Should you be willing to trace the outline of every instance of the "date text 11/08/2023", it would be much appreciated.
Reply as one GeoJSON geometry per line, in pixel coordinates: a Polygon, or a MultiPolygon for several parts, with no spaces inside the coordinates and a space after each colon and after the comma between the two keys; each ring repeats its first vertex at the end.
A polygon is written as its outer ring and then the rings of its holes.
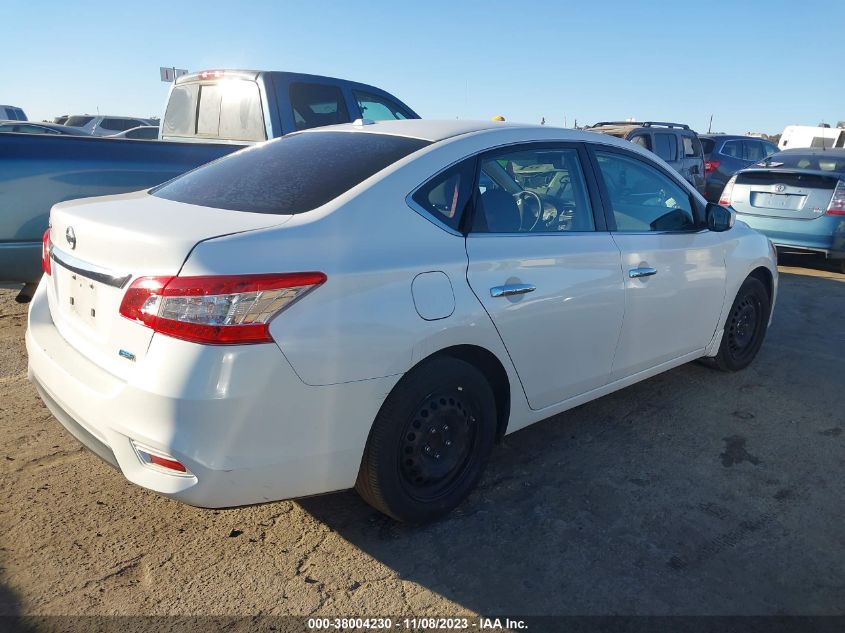
{"type": "Polygon", "coordinates": [[[476,620],[464,617],[450,618],[427,617],[394,619],[386,617],[350,617],[348,618],[308,618],[307,623],[308,630],[381,630],[400,629],[417,631],[422,630],[468,630],[472,629],[485,630],[527,630],[527,625],[523,620],[506,618],[491,618],[481,617],[476,620]]]}

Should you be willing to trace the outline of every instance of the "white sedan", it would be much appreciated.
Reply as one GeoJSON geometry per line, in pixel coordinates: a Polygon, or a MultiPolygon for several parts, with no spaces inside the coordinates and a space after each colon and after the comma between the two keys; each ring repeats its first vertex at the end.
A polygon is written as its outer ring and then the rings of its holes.
{"type": "Polygon", "coordinates": [[[414,120],[353,124],[310,130],[240,151],[149,191],[57,204],[44,240],[43,277],[30,307],[27,343],[30,376],[52,414],[80,441],[140,486],[196,506],[225,507],[317,494],[354,486],[368,503],[400,521],[421,522],[450,511],[477,483],[495,441],[505,434],[703,356],[721,370],[742,370],[756,356],[769,324],[777,290],[776,256],[766,237],[735,221],[733,211],[707,202],[654,154],[609,136],[548,127],[479,122],[414,120]]]}

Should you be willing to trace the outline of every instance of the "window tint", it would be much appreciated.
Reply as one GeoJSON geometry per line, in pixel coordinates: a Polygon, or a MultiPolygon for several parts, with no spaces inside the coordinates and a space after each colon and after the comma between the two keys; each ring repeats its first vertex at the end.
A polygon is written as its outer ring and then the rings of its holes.
{"type": "Polygon", "coordinates": [[[171,92],[163,122],[163,135],[180,136],[193,136],[196,132],[196,120],[199,85],[195,83],[175,86],[171,92]]]}
{"type": "Polygon", "coordinates": [[[766,158],[758,164],[761,166],[771,168],[802,169],[845,172],[845,152],[838,150],[819,152],[801,152],[793,150],[787,152],[777,153],[766,158]]]}
{"type": "Polygon", "coordinates": [[[349,122],[350,118],[341,91],[338,87],[323,84],[293,83],[290,88],[290,99],[294,114],[296,129],[301,130],[340,123],[349,122]]]}
{"type": "Polygon", "coordinates": [[[813,148],[832,148],[834,143],[835,139],[831,137],[830,138],[824,137],[813,137],[810,147],[813,148]]]}
{"type": "Polygon", "coordinates": [[[637,134],[628,139],[632,142],[648,150],[652,150],[651,140],[647,134],[637,134]]]}
{"type": "Polygon", "coordinates": [[[120,132],[128,130],[141,124],[141,122],[133,119],[115,118],[104,118],[101,122],[99,127],[105,130],[116,132],[120,132]]]}
{"type": "Polygon", "coordinates": [[[659,157],[668,162],[671,162],[677,160],[677,143],[675,135],[670,133],[654,133],[654,142],[655,144],[654,151],[659,157]]]}
{"type": "Polygon", "coordinates": [[[417,190],[412,199],[434,218],[452,228],[458,230],[465,208],[472,195],[472,189],[475,176],[475,161],[469,160],[453,167],[437,175],[417,190]]]}
{"type": "Polygon", "coordinates": [[[180,85],[173,89],[163,123],[163,135],[168,136],[203,136],[229,140],[252,141],[267,140],[259,88],[255,81],[227,78],[211,83],[180,85]]]}
{"type": "Polygon", "coordinates": [[[711,139],[702,138],[700,140],[703,148],[703,152],[706,154],[712,153],[715,145],[715,141],[711,139]]]}
{"type": "Polygon", "coordinates": [[[92,121],[95,118],[92,116],[69,116],[65,123],[66,126],[77,127],[83,127],[92,121]]]}
{"type": "Polygon", "coordinates": [[[776,145],[770,142],[764,141],[763,143],[764,151],[766,156],[771,156],[779,151],[776,145]]]}
{"type": "Polygon", "coordinates": [[[473,231],[496,233],[536,232],[540,233],[557,232],[594,231],[594,218],[577,150],[568,148],[545,148],[503,152],[485,156],[481,162],[478,202],[474,219],[473,231]]]}
{"type": "Polygon", "coordinates": [[[235,153],[194,170],[152,190],[153,195],[175,201],[236,211],[276,214],[296,214],[314,209],[330,201],[384,168],[430,143],[422,140],[369,133],[314,132],[285,137],[235,153]]]}
{"type": "Polygon", "coordinates": [[[617,231],[628,232],[693,230],[697,228],[689,193],[661,171],[641,161],[612,153],[596,152],[597,159],[601,174],[609,195],[617,231]]]}
{"type": "Polygon", "coordinates": [[[721,153],[726,156],[738,158],[741,158],[743,153],[741,142],[740,140],[729,140],[724,143],[722,148],[721,153]]]}
{"type": "Polygon", "coordinates": [[[685,159],[686,158],[702,156],[701,145],[698,139],[692,136],[683,135],[682,138],[685,159]]]}
{"type": "Polygon", "coordinates": [[[158,138],[158,128],[154,127],[139,127],[139,128],[128,131],[126,135],[126,138],[150,140],[158,138]]]}
{"type": "Polygon", "coordinates": [[[392,120],[402,120],[412,118],[409,112],[390,99],[360,91],[353,91],[354,96],[362,113],[362,117],[368,119],[375,121],[392,120]]]}
{"type": "Polygon", "coordinates": [[[756,162],[765,158],[766,154],[762,142],[755,140],[745,140],[742,142],[743,148],[743,159],[756,162]]]}

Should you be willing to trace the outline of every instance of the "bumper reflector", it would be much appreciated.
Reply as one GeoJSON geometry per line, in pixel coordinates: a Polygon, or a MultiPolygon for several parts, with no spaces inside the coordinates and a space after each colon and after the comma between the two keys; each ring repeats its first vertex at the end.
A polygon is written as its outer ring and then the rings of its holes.
{"type": "Polygon", "coordinates": [[[157,470],[163,470],[169,474],[186,475],[193,476],[184,464],[170,456],[137,444],[133,439],[132,444],[138,457],[142,463],[157,470]]]}

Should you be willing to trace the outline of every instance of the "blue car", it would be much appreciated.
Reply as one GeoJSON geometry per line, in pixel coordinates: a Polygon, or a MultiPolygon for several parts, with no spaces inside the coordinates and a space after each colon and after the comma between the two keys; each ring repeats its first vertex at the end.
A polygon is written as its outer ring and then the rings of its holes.
{"type": "Polygon", "coordinates": [[[845,149],[803,149],[788,150],[774,154],[751,168],[741,170],[728,181],[718,203],[732,206],[737,213],[738,219],[766,235],[776,247],[819,253],[836,262],[845,274],[845,149]]]}

